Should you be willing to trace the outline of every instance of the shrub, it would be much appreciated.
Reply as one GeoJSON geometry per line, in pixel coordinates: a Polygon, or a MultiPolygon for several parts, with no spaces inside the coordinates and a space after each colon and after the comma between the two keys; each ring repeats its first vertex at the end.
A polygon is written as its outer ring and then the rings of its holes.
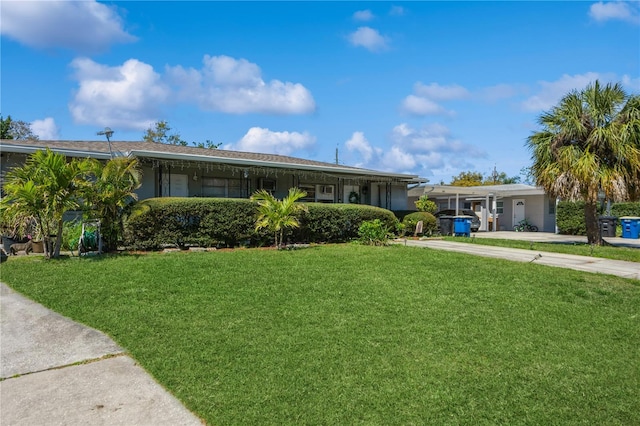
{"type": "Polygon", "coordinates": [[[627,202],[623,203],[616,203],[611,206],[611,214],[618,217],[631,216],[640,217],[640,202],[627,202]]]}
{"type": "Polygon", "coordinates": [[[389,230],[380,219],[374,219],[376,220],[362,222],[358,229],[359,241],[364,244],[378,246],[387,245],[389,238],[389,230]]]}
{"type": "MultiPolygon", "coordinates": [[[[246,199],[188,198],[152,198],[138,203],[127,220],[125,235],[127,248],[150,250],[159,249],[168,245],[174,245],[182,248],[192,245],[233,247],[241,243],[255,246],[268,244],[273,236],[267,231],[255,231],[255,223],[258,205],[246,199]]],[[[363,221],[379,219],[387,229],[395,229],[397,220],[391,211],[367,205],[310,203],[306,204],[308,211],[299,214],[300,228],[285,231],[284,241],[315,243],[343,242],[358,238],[358,229],[363,221]]]]}
{"type": "Polygon", "coordinates": [[[343,242],[358,238],[358,229],[363,222],[378,219],[389,229],[395,229],[397,220],[391,211],[374,206],[351,204],[338,204],[308,203],[308,212],[303,212],[300,216],[300,228],[290,232],[289,237],[297,242],[316,243],[328,243],[343,242]]]}
{"type": "Polygon", "coordinates": [[[429,236],[436,232],[437,228],[437,222],[435,217],[433,214],[426,212],[414,212],[404,217],[403,221],[404,229],[406,235],[413,235],[415,232],[418,221],[423,221],[423,229],[422,234],[429,236]]]}
{"type": "Polygon", "coordinates": [[[415,205],[418,210],[418,211],[431,213],[432,215],[436,213],[438,209],[436,203],[430,200],[429,200],[427,195],[422,195],[415,203],[415,205]]]}
{"type": "Polygon", "coordinates": [[[126,222],[125,240],[128,247],[139,249],[158,249],[168,245],[175,245],[182,248],[192,245],[209,247],[216,246],[236,246],[241,240],[258,239],[262,236],[254,231],[255,221],[256,205],[247,199],[185,198],[169,198],[147,199],[137,204],[126,222]]]}
{"type": "Polygon", "coordinates": [[[78,220],[64,222],[63,227],[63,231],[62,244],[61,248],[66,251],[70,251],[73,252],[78,250],[78,245],[82,231],[82,222],[78,220]]]}
{"type": "Polygon", "coordinates": [[[557,206],[556,215],[556,223],[560,234],[575,235],[586,235],[586,228],[584,216],[584,201],[578,201],[574,202],[570,201],[560,201],[557,206]]]}

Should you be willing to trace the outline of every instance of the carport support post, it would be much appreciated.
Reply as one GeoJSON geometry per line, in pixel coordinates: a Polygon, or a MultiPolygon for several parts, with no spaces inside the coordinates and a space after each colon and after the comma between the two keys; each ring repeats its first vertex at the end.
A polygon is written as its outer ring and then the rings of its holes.
{"type": "Polygon", "coordinates": [[[489,230],[489,226],[490,198],[490,194],[486,194],[485,205],[486,207],[483,216],[483,224],[484,230],[488,232],[489,230]]]}
{"type": "Polygon", "coordinates": [[[494,198],[492,206],[493,229],[493,232],[497,232],[498,228],[497,214],[497,194],[494,194],[494,198]]]}
{"type": "Polygon", "coordinates": [[[456,192],[456,212],[455,214],[456,216],[459,215],[459,194],[460,193],[456,192]]]}

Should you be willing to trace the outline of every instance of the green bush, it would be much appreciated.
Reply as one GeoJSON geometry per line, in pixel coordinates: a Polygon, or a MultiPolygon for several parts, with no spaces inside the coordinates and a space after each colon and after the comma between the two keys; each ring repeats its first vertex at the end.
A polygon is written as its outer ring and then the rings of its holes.
{"type": "Polygon", "coordinates": [[[586,235],[586,228],[584,216],[584,209],[585,203],[582,201],[571,202],[573,201],[560,201],[557,206],[556,215],[556,223],[560,234],[575,235],[586,235]]]}
{"type": "Polygon", "coordinates": [[[429,236],[436,232],[437,228],[437,222],[435,217],[433,214],[426,212],[415,212],[405,216],[402,222],[404,226],[404,231],[406,235],[412,235],[415,233],[417,222],[422,221],[423,223],[423,229],[422,234],[429,236]]]}
{"type": "Polygon", "coordinates": [[[317,243],[326,243],[343,242],[358,238],[358,231],[362,222],[378,219],[389,229],[395,229],[398,220],[391,211],[373,206],[352,204],[339,204],[307,203],[308,211],[301,214],[300,219],[300,228],[289,231],[289,238],[296,242],[317,243]]]}
{"type": "Polygon", "coordinates": [[[125,245],[135,249],[158,249],[168,245],[173,245],[183,248],[193,245],[208,247],[219,246],[236,246],[241,241],[261,237],[254,229],[256,208],[255,204],[246,199],[188,198],[168,198],[147,199],[137,204],[126,222],[125,231],[125,245]]]}
{"type": "Polygon", "coordinates": [[[418,211],[432,213],[430,214],[434,214],[437,212],[438,208],[435,202],[430,200],[429,200],[427,195],[422,195],[415,203],[415,205],[418,210],[418,211]]]}
{"type": "MultiPolygon", "coordinates": [[[[560,234],[577,235],[586,235],[586,228],[584,216],[584,202],[580,201],[573,202],[567,201],[560,201],[558,205],[556,213],[556,222],[560,234]]],[[[626,202],[624,203],[613,203],[611,206],[611,215],[616,217],[631,216],[636,216],[640,217],[640,202],[626,202]]],[[[599,207],[599,214],[605,214],[605,204],[599,207]]]]}
{"type": "MultiPolygon", "coordinates": [[[[152,198],[138,203],[126,222],[125,233],[125,243],[128,248],[147,250],[155,250],[172,244],[182,248],[194,245],[209,247],[220,246],[233,247],[242,243],[254,246],[269,244],[272,238],[266,231],[255,231],[255,222],[257,211],[256,204],[247,199],[189,198],[152,198]]],[[[368,205],[308,203],[308,211],[300,214],[300,228],[287,230],[284,241],[294,242],[321,243],[343,242],[358,238],[358,230],[363,221],[379,219],[387,229],[395,229],[397,220],[391,211],[368,205]]]]}
{"type": "Polygon", "coordinates": [[[358,229],[359,241],[364,244],[378,246],[387,245],[390,235],[389,228],[379,219],[374,219],[376,220],[362,222],[358,229]]]}
{"type": "Polygon", "coordinates": [[[616,203],[611,206],[611,215],[618,217],[631,216],[636,217],[640,217],[640,202],[626,202],[624,203],[616,203]]]}
{"type": "Polygon", "coordinates": [[[82,230],[82,222],[78,220],[64,222],[63,227],[63,233],[61,249],[67,251],[73,252],[78,250],[78,245],[82,230]]]}

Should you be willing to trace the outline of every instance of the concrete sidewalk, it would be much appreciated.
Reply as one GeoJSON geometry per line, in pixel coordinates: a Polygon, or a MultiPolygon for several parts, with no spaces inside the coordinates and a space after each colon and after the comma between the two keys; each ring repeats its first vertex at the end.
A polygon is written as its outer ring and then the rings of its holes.
{"type": "Polygon", "coordinates": [[[103,333],[72,321],[24,297],[0,282],[0,385],[0,425],[183,425],[199,425],[204,424],[152,378],[103,333]]]}
{"type": "Polygon", "coordinates": [[[453,242],[435,239],[417,240],[409,240],[400,239],[393,241],[397,244],[458,252],[480,256],[505,259],[523,262],[532,262],[549,266],[567,268],[586,272],[608,274],[628,278],[640,280],[640,263],[591,257],[531,250],[497,247],[471,243],[453,242]]]}

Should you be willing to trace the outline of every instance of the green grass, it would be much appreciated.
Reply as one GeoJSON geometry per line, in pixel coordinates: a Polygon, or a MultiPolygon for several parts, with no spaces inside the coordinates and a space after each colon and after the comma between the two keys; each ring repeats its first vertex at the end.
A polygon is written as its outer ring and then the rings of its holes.
{"type": "Polygon", "coordinates": [[[291,251],[243,250],[228,252],[155,254],[52,261],[26,257],[12,258],[1,266],[2,282],[61,313],[109,334],[147,370],[208,424],[365,424],[388,425],[427,424],[563,424],[640,424],[640,287],[635,280],[433,250],[398,246],[376,248],[348,244],[291,251]]]}
{"type": "Polygon", "coordinates": [[[565,243],[540,242],[524,241],[519,240],[470,237],[453,237],[449,236],[442,238],[448,241],[462,242],[493,246],[535,250],[586,256],[636,262],[640,262],[640,249],[631,247],[601,246],[594,246],[584,243],[573,243],[569,244],[565,243]]]}

